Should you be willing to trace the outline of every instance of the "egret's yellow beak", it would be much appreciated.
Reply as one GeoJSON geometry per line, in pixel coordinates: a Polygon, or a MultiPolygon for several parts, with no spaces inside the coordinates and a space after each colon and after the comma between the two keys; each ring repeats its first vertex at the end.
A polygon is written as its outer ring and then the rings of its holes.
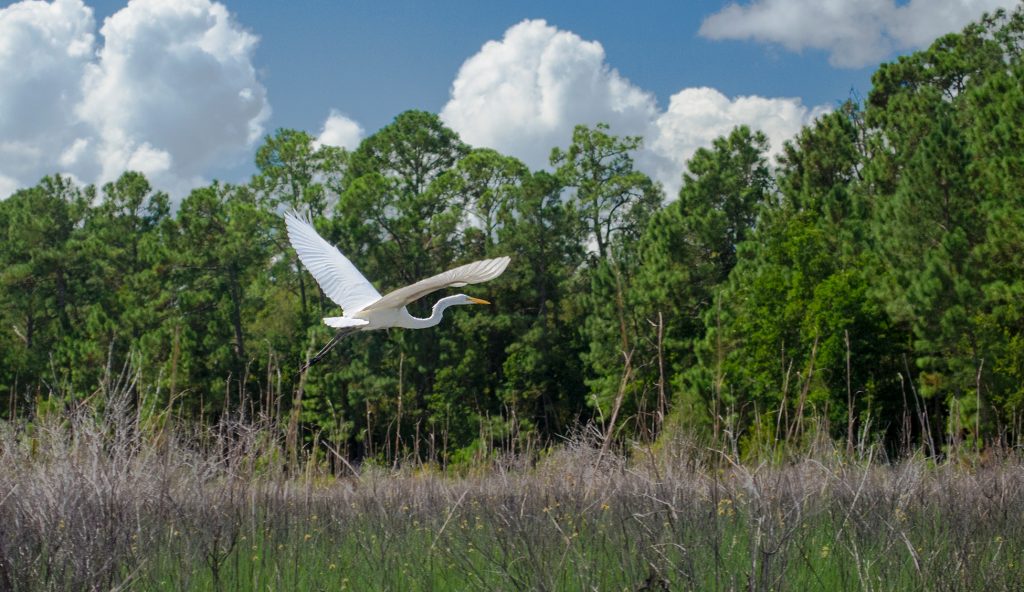
{"type": "Polygon", "coordinates": [[[490,302],[482,299],[472,297],[468,297],[468,299],[471,303],[478,304],[491,304],[490,302]]]}

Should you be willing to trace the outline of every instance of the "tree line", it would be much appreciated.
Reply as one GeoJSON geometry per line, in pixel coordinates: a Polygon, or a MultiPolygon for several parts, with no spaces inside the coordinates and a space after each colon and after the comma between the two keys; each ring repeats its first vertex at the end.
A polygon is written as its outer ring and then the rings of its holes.
{"type": "MultiPolygon", "coordinates": [[[[406,111],[351,151],[319,145],[305,131],[279,130],[256,151],[257,173],[245,184],[214,183],[194,190],[176,208],[138,172],[97,188],[52,175],[0,203],[0,393],[8,394],[3,417],[87,404],[112,380],[130,380],[140,411],[212,421],[227,414],[273,417],[356,456],[409,453],[452,460],[504,441],[513,448],[530,439],[558,437],[591,420],[613,435],[648,438],[676,430],[741,434],[744,447],[802,439],[816,420],[838,439],[882,438],[891,444],[915,442],[938,454],[944,442],[1020,437],[1024,409],[1024,11],[991,14],[927,48],[878,67],[867,99],[848,101],[803,129],[771,164],[765,135],[742,126],[695,153],[673,200],[634,165],[643,138],[617,136],[606,125],[578,126],[565,146],[553,149],[548,170],[531,170],[515,158],[466,144],[431,112],[406,111]],[[453,313],[435,330],[377,332],[351,337],[305,375],[296,369],[332,335],[319,318],[338,314],[289,248],[279,213],[290,208],[310,213],[318,228],[384,292],[471,260],[510,254],[513,263],[501,278],[470,290],[494,306],[453,313]]],[[[414,315],[428,311],[430,300],[411,306],[414,315]]]]}

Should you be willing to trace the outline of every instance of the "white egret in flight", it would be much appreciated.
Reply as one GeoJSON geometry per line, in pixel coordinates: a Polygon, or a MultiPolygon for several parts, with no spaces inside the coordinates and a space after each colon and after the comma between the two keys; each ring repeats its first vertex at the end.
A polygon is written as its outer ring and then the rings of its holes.
{"type": "Polygon", "coordinates": [[[325,295],[342,307],[343,316],[323,318],[324,323],[339,330],[331,341],[303,366],[301,372],[321,359],[345,336],[355,332],[383,329],[393,327],[415,329],[433,327],[441,322],[444,310],[453,305],[490,304],[484,300],[461,294],[441,298],[434,305],[430,318],[416,318],[408,312],[406,305],[437,290],[448,287],[456,287],[488,281],[501,275],[510,261],[509,257],[481,260],[458,267],[398,289],[382,296],[374,287],[342,253],[319,235],[309,221],[301,218],[295,212],[287,212],[284,217],[290,242],[304,265],[319,284],[325,295]]]}

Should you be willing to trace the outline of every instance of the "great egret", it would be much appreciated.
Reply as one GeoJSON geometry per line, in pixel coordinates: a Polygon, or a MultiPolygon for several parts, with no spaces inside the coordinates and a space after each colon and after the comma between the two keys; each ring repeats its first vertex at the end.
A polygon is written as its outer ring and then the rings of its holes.
{"type": "Polygon", "coordinates": [[[354,332],[376,330],[393,327],[415,329],[420,329],[436,326],[441,322],[444,310],[453,305],[491,304],[485,300],[461,294],[441,298],[434,304],[430,318],[416,318],[408,312],[406,305],[437,290],[448,287],[459,287],[491,280],[502,274],[510,261],[509,256],[482,260],[455,268],[388,293],[382,296],[374,287],[342,253],[319,235],[309,221],[292,212],[287,212],[284,217],[290,242],[304,265],[319,284],[325,295],[342,307],[343,316],[323,318],[324,323],[339,330],[329,343],[302,367],[301,372],[324,357],[342,338],[354,332]]]}

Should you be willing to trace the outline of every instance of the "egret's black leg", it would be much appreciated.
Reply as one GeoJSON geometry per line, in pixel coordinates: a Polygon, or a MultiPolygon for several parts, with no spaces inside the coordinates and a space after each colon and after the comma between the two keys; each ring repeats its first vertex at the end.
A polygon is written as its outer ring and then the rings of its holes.
{"type": "Polygon", "coordinates": [[[332,339],[313,357],[305,364],[300,368],[300,373],[304,373],[310,367],[322,359],[343,338],[360,330],[362,327],[345,327],[338,330],[332,339]]]}

